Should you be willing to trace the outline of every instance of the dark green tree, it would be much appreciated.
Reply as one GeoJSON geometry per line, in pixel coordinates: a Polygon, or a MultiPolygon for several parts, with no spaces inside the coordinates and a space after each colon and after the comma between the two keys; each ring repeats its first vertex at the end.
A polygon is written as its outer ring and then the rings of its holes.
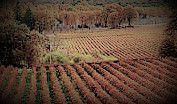
{"type": "Polygon", "coordinates": [[[22,16],[20,8],[20,7],[19,3],[20,5],[19,1],[17,1],[15,11],[15,19],[19,22],[21,23],[22,21],[22,16]]]}
{"type": "Polygon", "coordinates": [[[35,21],[34,16],[30,8],[28,8],[25,14],[24,18],[24,22],[30,29],[30,30],[34,29],[35,23],[35,21]]]}

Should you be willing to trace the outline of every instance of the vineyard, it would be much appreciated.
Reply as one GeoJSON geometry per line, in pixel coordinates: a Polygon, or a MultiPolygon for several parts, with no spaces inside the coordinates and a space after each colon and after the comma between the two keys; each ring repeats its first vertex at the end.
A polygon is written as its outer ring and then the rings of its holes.
{"type": "Polygon", "coordinates": [[[168,59],[162,58],[143,58],[145,59],[129,60],[122,60],[109,62],[93,63],[85,63],[70,65],[66,65],[34,66],[29,69],[25,67],[21,69],[15,68],[10,66],[6,68],[2,66],[0,68],[0,96],[2,103],[9,103],[11,102],[20,104],[25,103],[29,104],[38,103],[51,104],[49,103],[58,104],[81,104],[85,103],[90,104],[120,104],[118,103],[125,104],[172,104],[177,102],[177,74],[177,60],[172,58],[168,59]]]}
{"type": "Polygon", "coordinates": [[[164,38],[162,34],[162,28],[151,26],[145,27],[147,28],[141,27],[117,30],[118,29],[110,30],[103,29],[99,31],[95,30],[91,32],[78,32],[65,34],[65,33],[58,34],[52,41],[53,50],[59,50],[67,54],[67,55],[77,53],[85,55],[93,54],[96,52],[109,56],[113,56],[118,59],[114,61],[109,61],[96,59],[91,62],[85,62],[70,64],[65,64],[33,65],[30,67],[26,67],[18,68],[10,66],[6,67],[2,66],[0,68],[0,99],[2,103],[32,104],[36,103],[37,104],[77,104],[175,104],[177,101],[177,59],[173,58],[160,58],[158,55],[158,50],[161,43],[164,38]],[[146,31],[142,30],[146,29],[146,31]]]}
{"type": "MultiPolygon", "coordinates": [[[[163,34],[162,35],[164,26],[162,25],[157,25],[155,26],[152,25],[148,26],[141,26],[135,28],[119,29],[110,30],[110,29],[95,30],[91,31],[80,31],[73,33],[66,33],[68,34],[63,33],[59,33],[54,37],[51,36],[51,45],[54,50],[58,50],[68,55],[73,55],[71,54],[77,53],[85,55],[93,55],[93,57],[95,53],[100,53],[106,56],[113,56],[118,59],[133,59],[149,57],[154,56],[154,57],[158,57],[159,47],[165,36],[163,34]]],[[[105,61],[103,60],[96,59],[92,61],[105,61]]]]}
{"type": "Polygon", "coordinates": [[[176,30],[177,24],[177,12],[175,0],[99,0],[1,0],[0,7],[0,104],[177,104],[177,34],[176,30]]]}

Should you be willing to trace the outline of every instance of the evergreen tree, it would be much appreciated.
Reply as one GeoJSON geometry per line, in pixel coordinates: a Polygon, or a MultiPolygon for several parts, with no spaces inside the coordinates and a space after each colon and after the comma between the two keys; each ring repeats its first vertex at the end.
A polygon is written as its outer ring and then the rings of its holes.
{"type": "Polygon", "coordinates": [[[32,12],[30,8],[28,8],[25,14],[24,18],[24,22],[30,29],[30,30],[34,29],[35,22],[34,15],[33,16],[32,12]]]}
{"type": "Polygon", "coordinates": [[[15,19],[19,22],[21,23],[22,21],[22,15],[20,10],[19,1],[17,1],[16,6],[15,15],[15,19]]]}

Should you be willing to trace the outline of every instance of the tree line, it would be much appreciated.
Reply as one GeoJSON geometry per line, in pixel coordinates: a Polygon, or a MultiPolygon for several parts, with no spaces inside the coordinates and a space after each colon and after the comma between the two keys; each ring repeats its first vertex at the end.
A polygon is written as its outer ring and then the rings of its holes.
{"type": "Polygon", "coordinates": [[[118,28],[122,27],[123,22],[128,24],[125,26],[133,27],[132,22],[138,17],[138,13],[134,7],[130,5],[124,7],[118,4],[114,3],[112,4],[107,4],[102,7],[98,7],[94,6],[80,4],[72,7],[66,4],[58,5],[60,4],[37,4],[39,5],[32,4],[28,4],[28,6],[24,4],[17,4],[16,7],[16,19],[21,22],[24,22],[30,29],[34,29],[39,31],[41,34],[44,30],[47,31],[54,31],[58,30],[62,31],[63,29],[67,30],[72,29],[87,28],[91,29],[92,28],[104,27],[111,28],[118,28]],[[23,16],[24,20],[21,20],[23,16]]]}

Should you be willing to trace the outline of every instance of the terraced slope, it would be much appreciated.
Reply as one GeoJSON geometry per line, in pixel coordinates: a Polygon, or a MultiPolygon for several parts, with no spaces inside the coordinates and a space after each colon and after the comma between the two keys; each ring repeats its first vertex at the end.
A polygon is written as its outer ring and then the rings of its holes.
{"type": "Polygon", "coordinates": [[[112,62],[90,63],[86,63],[70,65],[61,65],[39,66],[34,66],[30,69],[25,68],[21,69],[10,67],[6,68],[2,66],[0,68],[0,93],[1,103],[13,102],[18,104],[25,103],[29,104],[38,103],[51,104],[49,103],[58,104],[121,104],[172,104],[177,102],[177,59],[151,58],[144,58],[146,59],[126,60],[121,60],[112,62]]]}

